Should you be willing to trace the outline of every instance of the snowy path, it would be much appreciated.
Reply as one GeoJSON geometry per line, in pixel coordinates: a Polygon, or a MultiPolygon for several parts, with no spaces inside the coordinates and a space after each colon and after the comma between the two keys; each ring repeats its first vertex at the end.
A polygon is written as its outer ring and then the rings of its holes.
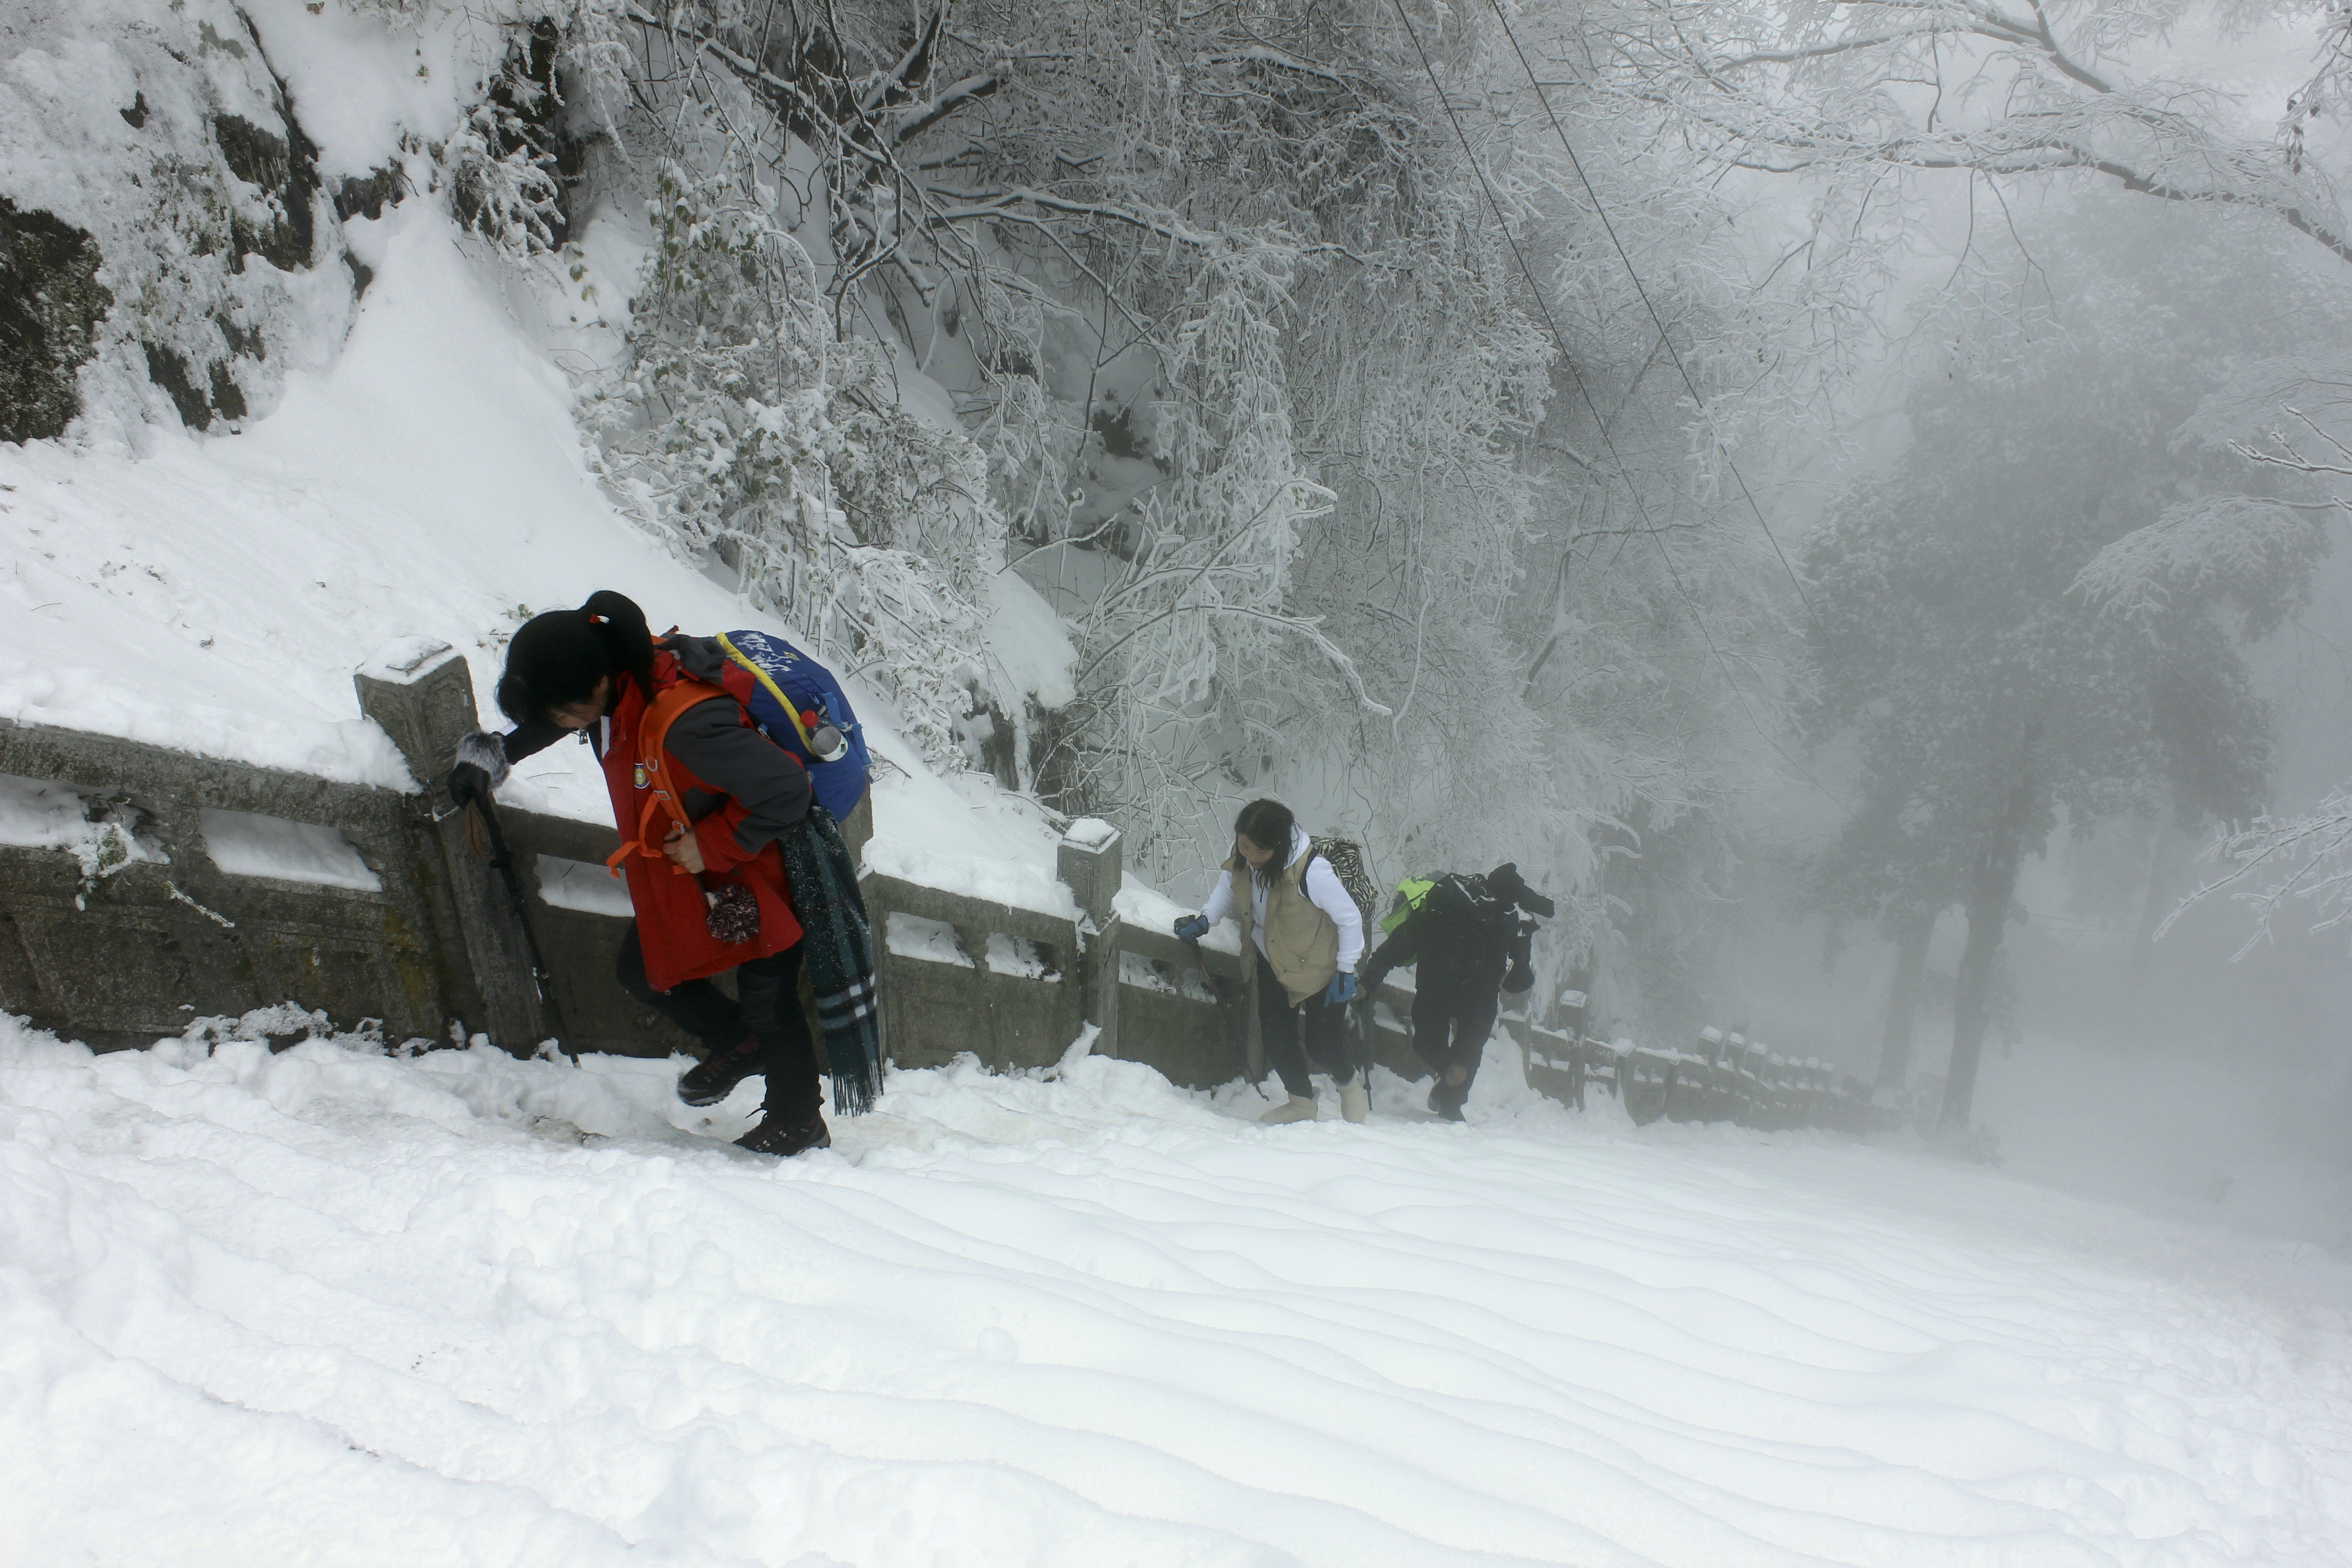
{"type": "Polygon", "coordinates": [[[581,1070],[476,1053],[394,1060],[311,1043],[274,1058],[256,1044],[94,1058],[0,1023],[0,1562],[71,1563],[1021,1565],[1462,1564],[2273,1565],[2352,1563],[2352,1270],[2054,1195],[1999,1175],[1826,1139],[1621,1127],[1539,1106],[1478,1129],[1395,1120],[1257,1130],[1131,1066],[1090,1060],[1054,1083],[958,1071],[898,1075],[879,1115],[842,1126],[836,1152],[781,1168],[688,1135],[665,1065],[598,1059],[581,1070]]]}

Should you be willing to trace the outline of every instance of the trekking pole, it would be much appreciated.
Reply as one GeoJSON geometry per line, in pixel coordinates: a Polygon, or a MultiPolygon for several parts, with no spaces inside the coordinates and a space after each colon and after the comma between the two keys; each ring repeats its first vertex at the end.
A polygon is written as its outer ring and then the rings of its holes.
{"type": "Polygon", "coordinates": [[[544,960],[513,858],[502,833],[494,803],[478,795],[467,804],[469,825],[478,822],[488,837],[490,865],[499,872],[508,894],[509,905],[522,932],[533,982],[559,1051],[576,1064],[578,1058],[566,1043],[569,1034],[554,988],[551,973],[544,960]]]}
{"type": "Polygon", "coordinates": [[[1230,1037],[1246,1062],[1248,1054],[1245,1025],[1237,1027],[1233,1005],[1218,979],[1206,963],[1198,939],[1182,939],[1202,975],[1217,1012],[1230,1037]]]}

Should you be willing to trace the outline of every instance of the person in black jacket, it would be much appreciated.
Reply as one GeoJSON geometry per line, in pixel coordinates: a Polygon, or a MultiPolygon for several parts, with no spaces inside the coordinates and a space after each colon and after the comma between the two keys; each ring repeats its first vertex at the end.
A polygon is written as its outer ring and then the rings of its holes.
{"type": "Polygon", "coordinates": [[[1433,1071],[1428,1108],[1448,1120],[1459,1121],[1499,1008],[1499,992],[1523,993],[1533,984],[1528,952],[1536,922],[1521,914],[1551,916],[1553,901],[1528,888],[1514,864],[1507,862],[1484,877],[1451,873],[1400,885],[1396,922],[1364,968],[1360,992],[1369,1001],[1389,971],[1412,965],[1417,971],[1411,1020],[1414,1051],[1433,1071]]]}

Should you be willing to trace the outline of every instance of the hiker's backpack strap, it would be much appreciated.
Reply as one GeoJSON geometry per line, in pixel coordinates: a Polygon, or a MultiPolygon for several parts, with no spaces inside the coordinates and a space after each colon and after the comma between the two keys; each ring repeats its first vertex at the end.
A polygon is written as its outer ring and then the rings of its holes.
{"type": "Polygon", "coordinates": [[[733,663],[748,673],[773,700],[782,710],[797,734],[804,750],[813,757],[815,753],[815,746],[808,729],[801,716],[798,703],[784,693],[766,669],[738,648],[727,634],[717,635],[716,641],[733,663]]]}
{"type": "MultiPolygon", "coordinates": [[[[638,853],[655,861],[667,861],[663,847],[668,826],[656,819],[665,818],[692,834],[694,828],[664,759],[667,733],[677,716],[687,709],[715,698],[730,698],[722,688],[689,679],[683,679],[662,691],[643,715],[638,727],[636,769],[646,794],[633,838],[625,839],[606,863],[614,875],[618,876],[625,860],[638,853]]],[[[667,862],[674,874],[688,874],[684,867],[667,862]]]]}

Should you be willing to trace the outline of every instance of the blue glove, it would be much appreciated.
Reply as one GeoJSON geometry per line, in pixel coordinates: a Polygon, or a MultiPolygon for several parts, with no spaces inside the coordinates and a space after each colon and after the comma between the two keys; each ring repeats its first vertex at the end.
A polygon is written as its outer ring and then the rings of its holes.
{"type": "Polygon", "coordinates": [[[1206,934],[1210,928],[1210,922],[1203,917],[1196,913],[1179,918],[1173,924],[1174,934],[1181,939],[1189,942],[1197,942],[1206,934]]]}
{"type": "Polygon", "coordinates": [[[1354,974],[1343,972],[1335,975],[1321,998],[1326,1006],[1344,1005],[1357,997],[1357,982],[1354,974]]]}

